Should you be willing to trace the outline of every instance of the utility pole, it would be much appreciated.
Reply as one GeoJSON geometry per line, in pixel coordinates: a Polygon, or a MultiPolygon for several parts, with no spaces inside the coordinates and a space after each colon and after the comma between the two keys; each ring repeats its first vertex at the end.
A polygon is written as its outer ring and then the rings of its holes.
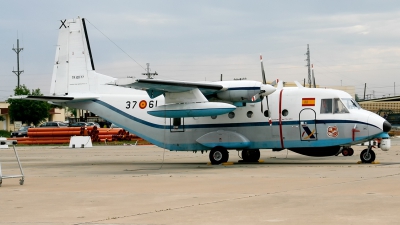
{"type": "Polygon", "coordinates": [[[312,68],[312,84],[313,88],[316,88],[316,84],[315,80],[314,71],[313,64],[311,64],[312,68]]]}
{"type": "Polygon", "coordinates": [[[366,93],[366,84],[365,82],[364,91],[364,99],[365,101],[366,93]]]}
{"type": "Polygon", "coordinates": [[[141,74],[147,76],[147,79],[153,79],[155,75],[158,75],[156,71],[154,72],[156,73],[150,73],[150,66],[149,68],[150,63],[146,63],[147,67],[146,69],[146,73],[143,73],[141,74]]]}
{"type": "Polygon", "coordinates": [[[14,45],[12,50],[14,50],[16,52],[17,56],[17,71],[12,70],[14,71],[11,72],[15,73],[18,79],[18,84],[17,86],[19,89],[20,85],[20,75],[25,71],[20,71],[19,64],[19,54],[23,49],[24,48],[19,48],[19,39],[17,39],[17,48],[14,48],[14,45]]]}
{"type": "Polygon", "coordinates": [[[308,83],[310,89],[311,87],[311,73],[310,64],[311,66],[310,61],[310,57],[309,44],[307,44],[307,54],[306,52],[307,57],[306,62],[307,60],[307,65],[306,65],[308,68],[308,83]]]}

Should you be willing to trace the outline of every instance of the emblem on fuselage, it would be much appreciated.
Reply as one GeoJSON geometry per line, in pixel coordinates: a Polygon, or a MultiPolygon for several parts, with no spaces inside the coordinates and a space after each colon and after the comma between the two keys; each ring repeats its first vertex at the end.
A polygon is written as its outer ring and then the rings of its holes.
{"type": "Polygon", "coordinates": [[[303,124],[302,126],[303,130],[302,135],[302,140],[311,140],[316,139],[316,136],[314,135],[315,131],[315,129],[311,131],[309,127],[308,128],[307,124],[303,124]]]}
{"type": "Polygon", "coordinates": [[[327,135],[330,137],[336,138],[339,134],[338,128],[335,126],[329,126],[327,129],[327,135]]]}
{"type": "Polygon", "coordinates": [[[146,108],[147,104],[148,103],[144,100],[142,100],[141,102],[140,100],[139,107],[142,109],[146,108]]]}

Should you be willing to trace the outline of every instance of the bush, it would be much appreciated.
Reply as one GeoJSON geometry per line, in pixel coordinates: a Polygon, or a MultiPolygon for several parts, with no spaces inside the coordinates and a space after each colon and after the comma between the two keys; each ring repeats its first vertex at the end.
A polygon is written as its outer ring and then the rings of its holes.
{"type": "Polygon", "coordinates": [[[4,130],[0,130],[0,137],[4,137],[9,138],[11,133],[8,131],[4,130]]]}

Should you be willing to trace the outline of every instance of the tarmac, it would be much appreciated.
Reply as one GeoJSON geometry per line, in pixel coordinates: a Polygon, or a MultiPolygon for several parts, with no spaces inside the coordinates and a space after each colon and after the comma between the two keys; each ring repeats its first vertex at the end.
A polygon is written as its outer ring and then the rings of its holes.
{"type": "MultiPolygon", "coordinates": [[[[269,150],[261,150],[262,163],[250,164],[237,163],[240,159],[236,151],[230,151],[229,165],[209,165],[208,153],[172,152],[153,146],[96,146],[92,148],[79,148],[71,149],[66,146],[34,147],[16,146],[25,175],[24,185],[19,185],[18,179],[4,179],[0,191],[0,224],[133,224],[141,225],[150,224],[328,224],[400,224],[400,139],[392,139],[392,148],[386,152],[375,149],[377,164],[359,164],[359,154],[366,146],[353,146],[355,152],[353,156],[337,156],[317,158],[304,156],[288,151],[273,152],[269,150]]],[[[13,149],[0,149],[0,160],[3,175],[15,175],[20,173],[13,149]]]]}

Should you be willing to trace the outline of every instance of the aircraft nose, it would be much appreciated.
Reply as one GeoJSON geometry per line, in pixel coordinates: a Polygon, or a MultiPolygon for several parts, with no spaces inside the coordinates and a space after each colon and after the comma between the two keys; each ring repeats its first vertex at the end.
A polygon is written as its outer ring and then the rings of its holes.
{"type": "Polygon", "coordinates": [[[385,120],[383,123],[383,131],[385,132],[389,132],[391,129],[391,124],[387,121],[385,120]]]}

